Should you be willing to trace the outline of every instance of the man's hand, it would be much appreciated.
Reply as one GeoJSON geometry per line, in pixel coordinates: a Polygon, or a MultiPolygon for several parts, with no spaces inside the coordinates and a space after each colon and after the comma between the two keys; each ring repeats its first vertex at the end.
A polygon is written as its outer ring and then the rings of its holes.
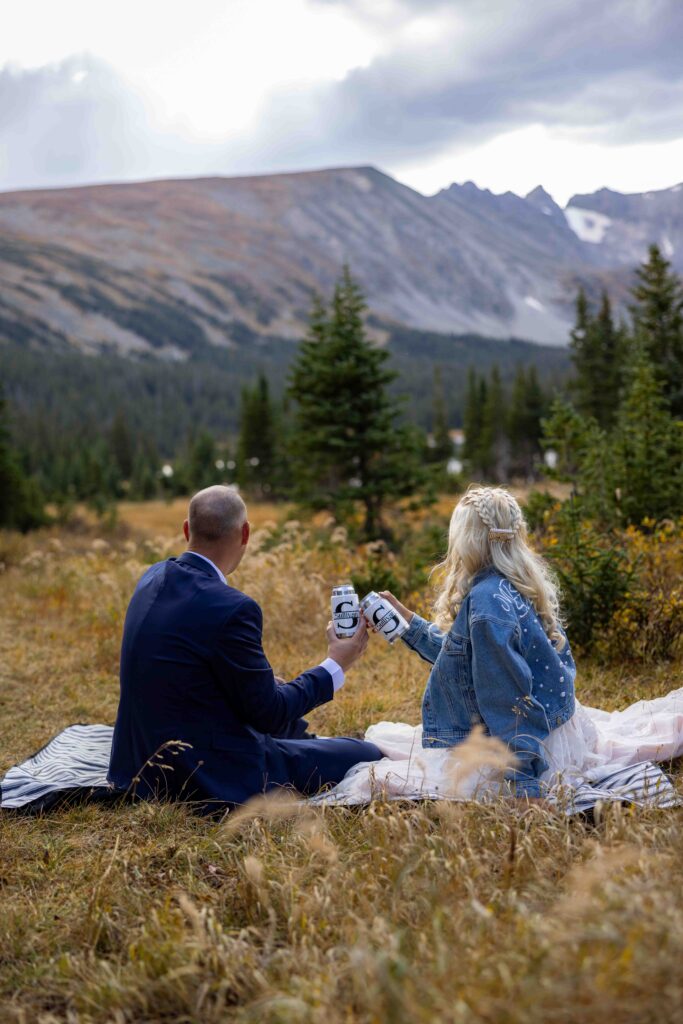
{"type": "Polygon", "coordinates": [[[360,659],[365,651],[368,641],[367,624],[364,618],[361,614],[358,628],[352,637],[337,637],[334,631],[333,623],[329,622],[327,628],[328,650],[327,656],[337,662],[344,672],[348,671],[356,661],[360,659]]]}
{"type": "Polygon", "coordinates": [[[391,604],[405,619],[409,623],[410,623],[415,613],[407,608],[389,591],[380,591],[380,596],[391,604]]]}

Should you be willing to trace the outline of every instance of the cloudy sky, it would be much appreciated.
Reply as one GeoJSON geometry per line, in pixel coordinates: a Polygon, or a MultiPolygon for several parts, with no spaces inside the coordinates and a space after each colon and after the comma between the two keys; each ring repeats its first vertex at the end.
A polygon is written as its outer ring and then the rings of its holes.
{"type": "Polygon", "coordinates": [[[508,189],[523,194],[541,182],[561,204],[572,194],[606,186],[627,192],[667,187],[683,180],[683,0],[191,0],[25,0],[5,7],[0,42],[0,190],[165,176],[251,173],[373,163],[426,194],[467,179],[498,192],[508,189]]]}

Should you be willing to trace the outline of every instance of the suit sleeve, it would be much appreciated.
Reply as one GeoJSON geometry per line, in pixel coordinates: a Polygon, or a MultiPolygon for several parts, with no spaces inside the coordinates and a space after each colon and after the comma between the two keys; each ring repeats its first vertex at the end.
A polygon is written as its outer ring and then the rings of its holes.
{"type": "Polygon", "coordinates": [[[260,732],[278,734],[290,724],[314,708],[331,700],[334,692],[332,678],[329,672],[320,666],[303,673],[294,680],[283,685],[276,683],[274,673],[262,647],[262,612],[257,603],[246,597],[219,635],[213,659],[218,681],[240,719],[260,732]]]}
{"type": "Polygon", "coordinates": [[[514,783],[517,795],[540,797],[540,775],[549,767],[544,757],[544,743],[550,732],[545,713],[533,695],[531,671],[515,644],[514,624],[480,618],[471,624],[473,685],[480,713],[490,733],[505,742],[516,758],[517,766],[506,774],[506,778],[514,783]]]}

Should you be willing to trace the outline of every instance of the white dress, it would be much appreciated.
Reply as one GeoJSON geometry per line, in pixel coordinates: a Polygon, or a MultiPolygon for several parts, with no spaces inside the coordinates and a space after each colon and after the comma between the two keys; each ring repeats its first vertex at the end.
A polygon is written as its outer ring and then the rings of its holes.
{"type": "MultiPolygon", "coordinates": [[[[602,780],[623,768],[645,762],[667,761],[683,754],[683,687],[661,698],[639,701],[622,711],[609,712],[583,706],[577,701],[573,717],[551,732],[544,746],[544,756],[550,767],[541,777],[544,793],[552,799],[571,788],[591,785],[599,787],[602,780]]],[[[468,769],[466,754],[461,755],[465,764],[458,765],[458,747],[443,749],[423,749],[422,744],[422,726],[383,721],[368,728],[364,738],[374,743],[384,754],[383,760],[355,765],[339,784],[315,799],[319,803],[358,804],[379,796],[385,799],[490,799],[500,792],[501,771],[482,766],[483,757],[476,768],[468,769]]]]}

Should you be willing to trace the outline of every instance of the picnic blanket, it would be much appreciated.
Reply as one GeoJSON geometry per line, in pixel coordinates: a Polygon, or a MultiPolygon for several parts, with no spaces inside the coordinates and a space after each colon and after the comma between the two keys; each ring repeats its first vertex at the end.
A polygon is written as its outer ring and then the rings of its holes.
{"type": "MultiPolygon", "coordinates": [[[[106,782],[113,732],[112,726],[100,724],[73,724],[64,729],[28,759],[10,768],[0,783],[0,809],[36,813],[51,809],[64,801],[77,800],[95,801],[120,799],[123,794],[106,782]]],[[[624,767],[608,769],[601,777],[581,782],[548,794],[548,800],[568,815],[588,812],[600,803],[618,802],[643,806],[670,807],[683,805],[683,799],[679,796],[668,775],[657,765],[648,760],[624,767]]],[[[420,800],[445,799],[442,795],[424,790],[415,790],[388,797],[394,800],[420,800]]],[[[352,805],[355,801],[343,797],[336,798],[333,790],[311,798],[313,804],[352,805]]]]}

